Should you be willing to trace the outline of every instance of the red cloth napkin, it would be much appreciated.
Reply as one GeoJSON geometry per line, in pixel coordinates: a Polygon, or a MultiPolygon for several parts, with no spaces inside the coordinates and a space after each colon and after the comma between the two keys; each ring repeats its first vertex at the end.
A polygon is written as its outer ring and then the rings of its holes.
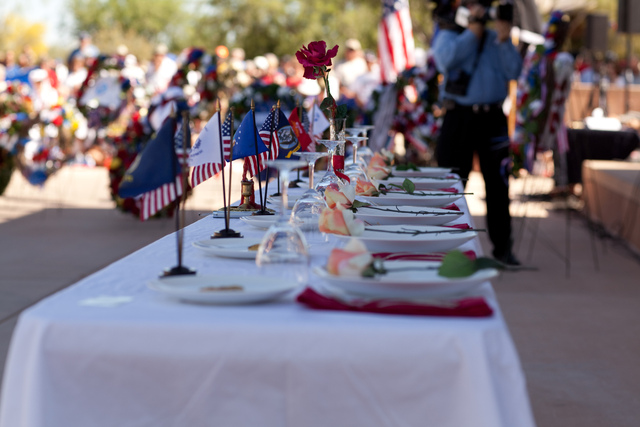
{"type": "MultiPolygon", "coordinates": [[[[424,254],[404,252],[388,253],[381,252],[377,253],[372,253],[373,258],[389,261],[403,260],[412,261],[442,261],[447,252],[437,252],[424,254]]],[[[476,259],[476,254],[473,250],[462,252],[472,260],[476,259]]]]}
{"type": "Polygon", "coordinates": [[[473,297],[457,300],[446,306],[423,304],[385,299],[375,301],[345,302],[323,295],[310,288],[306,288],[297,298],[297,301],[314,309],[363,312],[389,314],[468,317],[487,317],[492,315],[493,311],[483,297],[473,297]]]}
{"type": "Polygon", "coordinates": [[[446,188],[440,188],[438,191],[454,193],[458,193],[459,192],[456,188],[450,187],[446,188]]]}
{"type": "Polygon", "coordinates": [[[452,203],[452,204],[442,207],[442,209],[454,210],[455,211],[460,211],[460,209],[456,204],[452,203]]]}
{"type": "Polygon", "coordinates": [[[471,229],[471,227],[469,224],[465,223],[464,224],[446,225],[442,226],[445,227],[461,229],[471,229]]]}

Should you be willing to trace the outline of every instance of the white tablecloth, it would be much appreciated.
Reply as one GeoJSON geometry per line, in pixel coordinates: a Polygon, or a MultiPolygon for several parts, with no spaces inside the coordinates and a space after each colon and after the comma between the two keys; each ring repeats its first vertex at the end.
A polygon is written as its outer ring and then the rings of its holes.
{"type": "MultiPolygon", "coordinates": [[[[50,297],[22,313],[14,333],[5,371],[0,412],[0,427],[144,426],[323,427],[428,426],[449,427],[528,427],[534,425],[519,359],[488,282],[481,289],[497,312],[489,319],[385,315],[310,310],[289,297],[271,304],[244,306],[210,306],[178,303],[147,288],[146,284],[164,268],[176,265],[175,235],[169,235],[50,297]],[[102,295],[134,297],[132,302],[112,308],[80,306],[79,301],[102,295]]],[[[257,272],[254,262],[210,257],[191,247],[191,242],[201,240],[223,227],[223,220],[208,217],[186,228],[185,264],[203,274],[234,271],[245,275],[257,272]]],[[[232,227],[250,237],[262,232],[244,227],[240,220],[232,220],[232,227]]],[[[477,241],[462,247],[479,249],[477,241]]]]}

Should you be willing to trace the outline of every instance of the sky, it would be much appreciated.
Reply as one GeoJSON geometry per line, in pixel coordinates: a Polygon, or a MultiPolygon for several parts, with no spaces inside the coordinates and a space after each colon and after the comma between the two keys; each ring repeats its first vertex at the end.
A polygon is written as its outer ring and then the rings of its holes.
{"type": "Polygon", "coordinates": [[[0,16],[3,17],[10,13],[18,14],[28,21],[33,22],[40,22],[46,25],[45,43],[49,45],[67,45],[75,43],[75,38],[70,30],[73,19],[66,6],[68,0],[0,0],[0,16]],[[66,25],[66,29],[60,28],[66,25]]]}

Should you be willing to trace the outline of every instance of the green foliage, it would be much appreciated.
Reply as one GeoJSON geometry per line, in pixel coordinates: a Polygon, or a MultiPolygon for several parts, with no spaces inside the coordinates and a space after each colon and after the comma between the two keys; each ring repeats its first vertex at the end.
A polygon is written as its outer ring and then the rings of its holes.
{"type": "Polygon", "coordinates": [[[69,0],[69,7],[75,19],[77,32],[86,31],[92,34],[95,44],[104,52],[114,52],[119,44],[125,44],[130,47],[131,51],[141,57],[150,57],[152,48],[157,42],[166,42],[172,50],[179,50],[184,47],[183,40],[190,30],[195,19],[186,9],[182,1],[168,0],[69,0]]]}
{"type": "Polygon", "coordinates": [[[481,257],[474,260],[471,259],[458,250],[453,250],[444,257],[441,265],[438,271],[438,274],[443,277],[454,278],[467,277],[482,269],[486,269],[490,268],[501,269],[505,266],[493,259],[481,257]]]}
{"type": "Polygon", "coordinates": [[[402,188],[409,194],[413,194],[415,190],[415,184],[410,180],[405,178],[404,182],[403,180],[402,188]]]}
{"type": "MultiPolygon", "coordinates": [[[[364,49],[377,50],[377,27],[381,14],[381,0],[210,0],[209,4],[213,13],[201,18],[197,26],[203,39],[211,41],[213,45],[222,44],[232,47],[244,47],[248,58],[270,52],[280,55],[291,55],[303,45],[315,40],[325,40],[328,46],[341,45],[348,38],[358,38],[364,49]]],[[[417,38],[426,41],[428,36],[420,36],[422,29],[431,31],[431,20],[427,17],[428,9],[427,2],[415,2],[411,4],[414,22],[420,22],[420,26],[414,23],[417,38]]],[[[342,48],[338,53],[339,58],[345,52],[342,48]]]]}
{"type": "Polygon", "coordinates": [[[31,23],[21,16],[16,14],[7,14],[4,18],[0,18],[0,45],[3,50],[11,49],[18,53],[26,46],[30,47],[37,56],[47,51],[44,42],[44,35],[47,28],[41,23],[31,23]]]}

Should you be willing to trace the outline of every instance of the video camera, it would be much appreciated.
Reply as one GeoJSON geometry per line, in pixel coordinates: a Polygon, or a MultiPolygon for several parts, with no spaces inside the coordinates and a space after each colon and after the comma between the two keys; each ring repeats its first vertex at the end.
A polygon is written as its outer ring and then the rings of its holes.
{"type": "Polygon", "coordinates": [[[461,5],[457,7],[455,5],[455,0],[431,0],[437,4],[433,12],[434,17],[441,26],[455,26],[464,28],[468,27],[470,19],[474,19],[478,22],[485,23],[491,20],[501,20],[509,22],[513,22],[514,8],[512,0],[462,0],[461,5]],[[474,3],[478,3],[485,8],[485,13],[483,17],[479,18],[471,18],[468,6],[474,3]]]}

